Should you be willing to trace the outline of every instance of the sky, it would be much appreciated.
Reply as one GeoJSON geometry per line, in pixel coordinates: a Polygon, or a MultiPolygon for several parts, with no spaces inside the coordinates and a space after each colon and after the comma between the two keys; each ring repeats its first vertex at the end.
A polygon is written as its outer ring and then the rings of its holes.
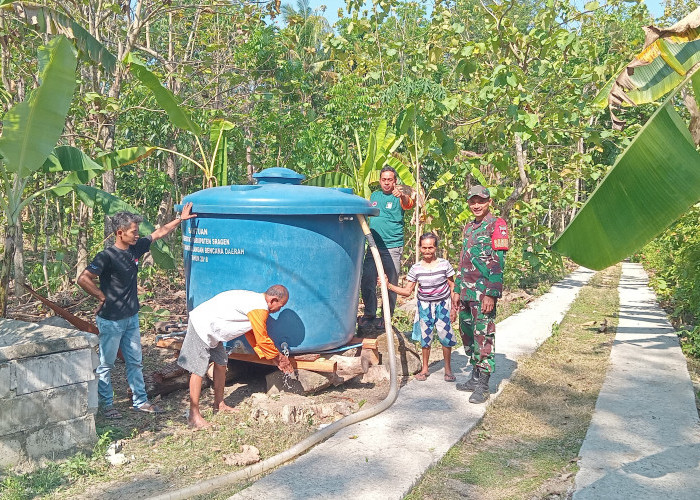
{"type": "MultiPolygon", "coordinates": [[[[337,13],[339,8],[345,10],[345,0],[309,0],[309,5],[313,8],[317,8],[324,4],[326,8],[324,15],[328,20],[331,26],[336,22],[338,18],[337,13]]],[[[663,0],[643,0],[654,17],[660,17],[663,13],[663,0]]],[[[290,3],[291,5],[296,7],[296,0],[283,0],[283,3],[290,3]]],[[[576,1],[581,4],[587,3],[588,0],[576,1]]]]}

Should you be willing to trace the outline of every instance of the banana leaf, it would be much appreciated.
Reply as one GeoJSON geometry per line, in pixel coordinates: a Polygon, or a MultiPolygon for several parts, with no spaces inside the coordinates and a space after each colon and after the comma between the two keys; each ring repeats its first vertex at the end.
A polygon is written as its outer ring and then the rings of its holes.
{"type": "Polygon", "coordinates": [[[346,173],[333,171],[324,173],[311,177],[304,182],[306,185],[322,187],[339,187],[356,189],[355,179],[346,173]]]}
{"type": "Polygon", "coordinates": [[[61,34],[73,40],[78,49],[85,55],[87,60],[100,64],[106,72],[113,74],[117,66],[117,59],[109,50],[78,23],[67,15],[45,6],[22,2],[10,1],[1,1],[0,6],[12,4],[17,15],[21,18],[30,26],[41,33],[54,34],[61,34]]]}
{"type": "Polygon", "coordinates": [[[228,138],[226,132],[230,130],[234,129],[235,125],[231,122],[223,119],[217,119],[212,122],[210,130],[210,144],[213,157],[213,162],[212,175],[216,178],[218,187],[228,185],[228,138]]]}
{"type": "Polygon", "coordinates": [[[146,147],[142,146],[126,148],[109,153],[102,154],[94,160],[78,148],[64,145],[56,147],[46,160],[41,170],[46,173],[65,172],[70,172],[52,191],[56,196],[62,196],[73,190],[71,184],[86,184],[106,171],[132,164],[156,151],[155,147],[146,147]]]}
{"type": "Polygon", "coordinates": [[[593,105],[603,107],[609,103],[614,126],[617,130],[623,128],[625,122],[613,113],[624,105],[632,106],[656,101],[677,87],[700,61],[700,7],[669,28],[659,28],[651,25],[644,28],[646,35],[644,48],[621,70],[617,76],[606,84],[594,100],[593,105]]]}
{"type": "Polygon", "coordinates": [[[191,118],[185,109],[181,107],[177,99],[171,91],[162,86],[157,76],[147,69],[146,64],[130,53],[126,57],[124,61],[128,66],[131,73],[147,87],[152,93],[158,103],[167,114],[173,124],[180,128],[191,132],[197,135],[201,135],[201,129],[191,118]]]}
{"type": "Polygon", "coordinates": [[[104,168],[93,160],[81,150],[71,146],[58,146],[54,150],[44,163],[41,170],[46,173],[63,172],[70,172],[52,192],[58,196],[63,196],[73,189],[69,186],[61,187],[61,184],[77,184],[81,183],[85,184],[103,172],[104,168]]]}
{"type": "MultiPolygon", "coordinates": [[[[128,211],[134,213],[139,213],[136,209],[113,195],[99,189],[86,185],[76,184],[71,186],[83,203],[92,208],[100,206],[106,214],[110,216],[120,211],[128,211]]],[[[163,240],[157,240],[152,244],[150,249],[154,262],[159,266],[165,269],[174,269],[176,266],[174,257],[169,247],[165,244],[163,240]]],[[[139,234],[142,236],[148,236],[156,229],[148,220],[144,220],[139,226],[139,234]]]]}
{"type": "Polygon", "coordinates": [[[603,269],[623,259],[639,249],[659,234],[690,207],[700,199],[700,154],[696,151],[693,140],[684,121],[673,108],[671,103],[674,91],[643,127],[560,237],[553,244],[554,250],[569,257],[580,265],[597,270],[603,269]]]}
{"type": "Polygon", "coordinates": [[[62,35],[51,40],[43,50],[48,51],[50,55],[41,74],[41,84],[28,99],[12,107],[3,117],[3,128],[0,140],[0,150],[7,172],[16,173],[20,178],[25,178],[40,168],[53,150],[62,133],[73,96],[76,84],[75,72],[77,65],[77,55],[71,42],[62,35]]]}
{"type": "Polygon", "coordinates": [[[133,164],[149,156],[155,152],[157,148],[153,146],[136,146],[121,149],[100,155],[95,158],[95,162],[99,163],[103,168],[104,170],[108,170],[133,164]]]}

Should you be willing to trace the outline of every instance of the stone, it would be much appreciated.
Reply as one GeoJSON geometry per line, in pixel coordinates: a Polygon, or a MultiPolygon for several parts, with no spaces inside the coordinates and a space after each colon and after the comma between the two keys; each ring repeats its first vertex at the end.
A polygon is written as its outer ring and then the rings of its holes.
{"type": "Polygon", "coordinates": [[[97,338],[94,334],[53,326],[48,326],[8,319],[0,319],[0,361],[16,360],[55,353],[92,347],[96,346],[97,338]]]}
{"type": "Polygon", "coordinates": [[[296,376],[287,376],[279,370],[275,370],[266,376],[267,390],[270,394],[281,392],[287,392],[295,394],[304,394],[316,392],[342,381],[336,374],[330,373],[320,373],[307,370],[296,370],[296,376]]]}
{"type": "Polygon", "coordinates": [[[52,326],[59,327],[71,330],[77,329],[69,322],[65,318],[58,316],[50,316],[37,322],[37,324],[45,326],[52,326]]]}
{"type": "Polygon", "coordinates": [[[111,455],[106,455],[105,458],[110,465],[115,466],[120,466],[128,463],[129,461],[127,457],[122,453],[118,453],[111,455]]]}
{"type": "Polygon", "coordinates": [[[226,465],[235,466],[244,466],[259,462],[260,460],[260,452],[255,446],[249,445],[241,445],[242,452],[238,453],[224,455],[223,459],[226,465]]]}
{"type": "Polygon", "coordinates": [[[52,459],[57,455],[66,455],[80,449],[90,450],[97,440],[94,420],[94,416],[90,414],[81,418],[60,422],[43,428],[28,435],[26,441],[26,450],[29,457],[35,458],[44,457],[52,459]]]}
{"type": "Polygon", "coordinates": [[[96,414],[98,410],[99,401],[98,392],[98,383],[97,379],[95,379],[87,382],[88,386],[87,410],[89,413],[96,414]]]}
{"type": "MultiPolygon", "coordinates": [[[[99,343],[96,335],[49,324],[40,325],[13,320],[0,319],[0,466],[9,466],[26,463],[30,466],[44,458],[53,460],[81,450],[89,451],[97,440],[93,413],[97,410],[97,385],[93,370],[96,365],[95,347],[99,343]]],[[[46,323],[61,323],[56,318],[46,323]]]]}
{"type": "Polygon", "coordinates": [[[71,420],[86,415],[88,408],[88,382],[80,383],[54,389],[26,394],[7,399],[0,399],[0,413],[3,417],[0,421],[0,436],[35,428],[65,420],[71,420]]]}
{"type": "Polygon", "coordinates": [[[0,363],[0,399],[5,398],[9,396],[11,392],[12,372],[13,367],[15,363],[8,362],[0,363]]]}
{"type": "Polygon", "coordinates": [[[375,384],[390,380],[390,376],[389,371],[387,366],[383,365],[370,367],[367,373],[363,374],[362,377],[358,377],[358,380],[362,383],[371,383],[375,384]]]}
{"type": "Polygon", "coordinates": [[[414,314],[417,308],[417,301],[415,297],[397,306],[398,309],[402,311],[414,314]]]}
{"type": "Polygon", "coordinates": [[[92,367],[91,349],[80,349],[72,351],[62,352],[18,360],[15,368],[17,385],[16,394],[18,395],[93,380],[95,376],[92,367]]]}
{"type": "Polygon", "coordinates": [[[4,437],[0,442],[0,467],[7,467],[12,466],[22,461],[24,458],[22,442],[20,439],[8,439],[4,437]]]}

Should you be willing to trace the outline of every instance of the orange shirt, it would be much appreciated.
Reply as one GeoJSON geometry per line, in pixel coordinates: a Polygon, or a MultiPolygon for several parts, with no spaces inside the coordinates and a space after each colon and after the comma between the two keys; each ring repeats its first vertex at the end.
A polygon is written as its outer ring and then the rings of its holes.
{"type": "Polygon", "coordinates": [[[245,337],[260,358],[273,359],[280,353],[268,334],[266,324],[269,314],[269,310],[256,309],[251,311],[247,315],[252,326],[251,330],[245,333],[245,337]]]}

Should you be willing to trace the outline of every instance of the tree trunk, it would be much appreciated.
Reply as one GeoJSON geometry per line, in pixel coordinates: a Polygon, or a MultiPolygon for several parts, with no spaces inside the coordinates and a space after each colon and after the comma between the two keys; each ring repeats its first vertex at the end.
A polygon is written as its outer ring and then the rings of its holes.
{"type": "Polygon", "coordinates": [[[75,278],[76,282],[81,273],[87,267],[89,258],[88,251],[88,224],[92,217],[92,210],[83,203],[81,202],[78,209],[78,225],[76,265],[76,273],[75,278]]]}
{"type": "Polygon", "coordinates": [[[25,294],[24,284],[25,280],[24,263],[23,231],[21,217],[19,217],[16,224],[14,239],[15,250],[13,259],[14,263],[15,289],[15,296],[18,298],[25,294]]]}
{"type": "Polygon", "coordinates": [[[0,313],[1,317],[6,317],[8,297],[9,293],[9,284],[11,272],[11,268],[14,257],[15,247],[14,248],[16,226],[8,222],[5,231],[3,258],[0,264],[0,313]]]}
{"type": "Polygon", "coordinates": [[[252,175],[256,172],[252,161],[252,144],[253,136],[250,128],[247,124],[244,128],[246,140],[246,155],[247,175],[248,181],[251,185],[254,179],[252,175]]]}
{"type": "Polygon", "coordinates": [[[521,137],[516,134],[514,140],[519,178],[519,182],[513,192],[508,198],[505,203],[502,212],[502,217],[507,219],[508,215],[510,211],[523,193],[529,184],[529,180],[525,169],[527,162],[527,153],[521,137]]]}

